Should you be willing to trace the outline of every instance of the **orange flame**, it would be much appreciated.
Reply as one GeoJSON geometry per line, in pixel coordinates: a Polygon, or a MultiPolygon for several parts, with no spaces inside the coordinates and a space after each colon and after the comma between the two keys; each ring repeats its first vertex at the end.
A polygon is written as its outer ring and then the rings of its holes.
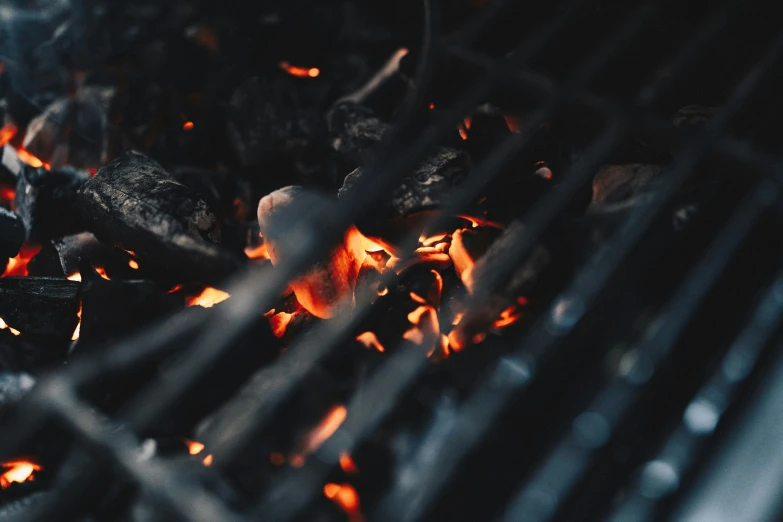
{"type": "Polygon", "coordinates": [[[20,159],[20,160],[34,168],[43,167],[48,170],[50,169],[50,164],[44,162],[26,150],[21,148],[17,149],[17,153],[20,159]]]}
{"type": "Polygon", "coordinates": [[[312,429],[306,438],[304,446],[304,453],[309,454],[315,451],[330,437],[334,434],[344,421],[347,415],[347,409],[341,405],[334,406],[316,427],[312,429]]]}
{"type": "Polygon", "coordinates": [[[273,315],[269,318],[270,325],[272,329],[274,335],[279,338],[283,337],[285,335],[287,327],[293,317],[293,313],[281,312],[273,315]]]}
{"type": "Polygon", "coordinates": [[[139,269],[139,265],[137,261],[133,259],[130,259],[128,262],[129,267],[136,270],[139,269]]]}
{"type": "Polygon", "coordinates": [[[317,68],[305,68],[296,66],[292,66],[289,62],[283,61],[278,64],[280,68],[293,76],[305,78],[307,77],[314,78],[320,75],[320,70],[317,68]]]}
{"type": "Polygon", "coordinates": [[[80,336],[80,330],[82,319],[82,305],[81,301],[80,301],[78,313],[77,314],[78,318],[78,322],[76,326],[72,335],[71,340],[74,341],[78,340],[80,336]]]}
{"type": "Polygon", "coordinates": [[[24,460],[15,460],[0,464],[0,467],[7,470],[0,475],[0,488],[4,489],[10,486],[11,483],[21,483],[34,480],[34,472],[39,471],[43,468],[40,465],[30,461],[24,460]]]}
{"type": "Polygon", "coordinates": [[[353,460],[349,454],[345,452],[341,453],[339,461],[341,469],[346,473],[350,474],[354,474],[358,473],[358,468],[353,460]]]}
{"type": "Polygon", "coordinates": [[[204,466],[208,467],[212,465],[213,463],[213,456],[210,454],[204,458],[202,462],[204,466]]]}
{"type": "Polygon", "coordinates": [[[191,455],[196,455],[200,453],[205,448],[204,444],[197,441],[193,440],[186,439],[186,443],[188,447],[188,453],[191,455]]]}
{"type": "Polygon", "coordinates": [[[192,130],[194,127],[194,123],[191,121],[185,121],[182,126],[183,130],[188,131],[192,130]]]}
{"type": "Polygon", "coordinates": [[[356,340],[363,344],[368,348],[373,348],[380,352],[385,352],[385,348],[379,341],[374,333],[369,331],[357,335],[356,340]]]}
{"type": "Polygon", "coordinates": [[[27,266],[30,260],[40,251],[41,247],[40,245],[29,243],[24,243],[16,257],[9,259],[8,263],[2,276],[28,276],[28,271],[27,266]]]}
{"type": "Polygon", "coordinates": [[[15,196],[15,189],[8,187],[4,187],[0,189],[0,199],[13,203],[15,196]]]}
{"type": "Polygon", "coordinates": [[[352,485],[345,483],[343,484],[329,483],[324,486],[324,495],[335,502],[349,517],[349,522],[358,522],[364,520],[360,512],[359,496],[355,489],[352,485]]]}
{"type": "Polygon", "coordinates": [[[230,294],[215,288],[209,287],[205,287],[203,291],[198,296],[186,298],[186,306],[201,306],[205,308],[209,308],[229,298],[230,294]]]}
{"type": "Polygon", "coordinates": [[[516,322],[520,319],[520,315],[517,312],[516,306],[512,305],[501,312],[500,317],[493,324],[493,328],[502,328],[516,322]]]}
{"type": "Polygon", "coordinates": [[[11,122],[7,122],[0,130],[0,148],[6,144],[16,135],[18,130],[16,126],[11,122]]]}
{"type": "Polygon", "coordinates": [[[476,262],[465,247],[463,239],[463,230],[457,230],[452,237],[452,242],[449,251],[449,255],[454,264],[455,271],[469,292],[472,292],[473,280],[472,275],[472,271],[476,262]]]}
{"type": "Polygon", "coordinates": [[[7,328],[12,334],[16,336],[20,335],[21,332],[15,329],[8,326],[2,318],[0,318],[0,329],[5,329],[7,328]]]}
{"type": "Polygon", "coordinates": [[[246,256],[250,259],[264,259],[269,260],[270,256],[266,244],[261,244],[254,247],[246,247],[244,250],[246,256]]]}

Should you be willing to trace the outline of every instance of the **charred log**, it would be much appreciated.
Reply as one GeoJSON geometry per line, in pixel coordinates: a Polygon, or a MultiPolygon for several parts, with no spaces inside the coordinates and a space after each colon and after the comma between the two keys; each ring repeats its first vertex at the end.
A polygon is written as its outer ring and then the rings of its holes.
{"type": "Polygon", "coordinates": [[[0,279],[0,315],[5,321],[7,325],[29,336],[54,339],[70,339],[78,321],[79,300],[81,284],[73,281],[52,278],[34,277],[7,277],[0,279]]]}
{"type": "Polygon", "coordinates": [[[15,203],[16,212],[21,216],[27,231],[28,240],[41,241],[81,231],[81,226],[76,217],[78,215],[76,194],[79,188],[85,184],[90,177],[86,172],[68,167],[49,170],[43,167],[35,168],[26,165],[20,172],[16,188],[15,203]]]}
{"type": "Polygon", "coordinates": [[[138,153],[129,153],[107,164],[80,190],[81,212],[86,228],[101,240],[124,250],[133,251],[139,264],[156,269],[170,278],[180,281],[200,281],[210,284],[216,284],[240,267],[241,262],[238,257],[215,243],[220,237],[219,222],[205,202],[185,186],[175,181],[158,163],[138,153]]]}
{"type": "Polygon", "coordinates": [[[21,218],[16,214],[0,207],[0,258],[10,258],[16,256],[26,236],[25,228],[21,218]]]}

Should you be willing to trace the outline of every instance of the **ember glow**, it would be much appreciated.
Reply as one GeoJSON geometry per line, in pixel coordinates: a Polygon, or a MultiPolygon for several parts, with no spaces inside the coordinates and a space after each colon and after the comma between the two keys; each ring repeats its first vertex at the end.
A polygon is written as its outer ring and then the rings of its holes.
{"type": "Polygon", "coordinates": [[[278,64],[280,68],[293,76],[305,78],[314,78],[320,75],[320,70],[317,68],[305,68],[301,67],[293,66],[288,62],[283,61],[278,64]]]}
{"type": "Polygon", "coordinates": [[[0,318],[0,329],[5,329],[7,328],[12,334],[16,336],[20,335],[21,332],[15,329],[8,326],[2,318],[0,318]]]}
{"type": "Polygon", "coordinates": [[[293,313],[281,312],[271,316],[269,319],[270,325],[272,329],[274,335],[279,338],[283,337],[285,335],[287,327],[293,317],[293,313]]]}
{"type": "Polygon", "coordinates": [[[209,308],[229,298],[230,294],[215,288],[210,287],[206,287],[198,296],[186,298],[186,306],[201,306],[205,308],[209,308]]]}
{"type": "Polygon", "coordinates": [[[363,519],[360,512],[359,496],[354,487],[350,484],[344,483],[345,484],[327,483],[324,487],[323,491],[325,496],[339,505],[344,512],[349,515],[349,521],[353,522],[357,522],[363,519]]]}
{"type": "Polygon", "coordinates": [[[34,472],[42,470],[41,466],[33,462],[25,460],[15,460],[0,464],[0,468],[5,470],[0,476],[0,488],[4,489],[8,487],[13,483],[21,483],[34,480],[34,472]]]}
{"type": "Polygon", "coordinates": [[[317,426],[307,435],[304,445],[304,450],[305,454],[309,454],[315,451],[330,437],[334,434],[344,421],[347,415],[347,410],[343,405],[339,405],[332,408],[317,426]]]}
{"type": "Polygon", "coordinates": [[[351,474],[355,474],[359,472],[358,468],[353,460],[349,454],[345,452],[340,454],[340,459],[339,461],[341,469],[346,473],[351,474]]]}
{"type": "Polygon", "coordinates": [[[191,440],[185,440],[188,447],[188,453],[191,455],[196,455],[200,453],[205,448],[204,444],[197,441],[191,440]]]}
{"type": "Polygon", "coordinates": [[[17,155],[19,156],[20,160],[34,168],[38,168],[42,166],[48,170],[50,169],[50,165],[44,162],[29,152],[24,149],[17,149],[17,155]]]}
{"type": "Polygon", "coordinates": [[[356,339],[366,347],[371,349],[375,349],[380,352],[385,352],[385,348],[379,341],[374,333],[369,331],[357,335],[356,339]]]}
{"type": "Polygon", "coordinates": [[[183,130],[188,131],[192,130],[194,127],[194,123],[191,121],[187,121],[182,125],[183,130]]]}
{"type": "Polygon", "coordinates": [[[40,245],[29,243],[24,243],[21,248],[17,256],[9,260],[5,270],[2,276],[27,276],[28,274],[27,266],[31,259],[40,251],[41,247],[40,245]]]}
{"type": "Polygon", "coordinates": [[[0,146],[3,146],[9,142],[16,135],[18,130],[16,126],[12,123],[8,121],[0,130],[0,146]]]}
{"type": "Polygon", "coordinates": [[[130,259],[128,262],[129,267],[136,270],[139,268],[139,265],[137,261],[133,259],[130,259]]]}
{"type": "Polygon", "coordinates": [[[202,461],[203,465],[207,467],[211,466],[213,463],[213,456],[210,454],[209,453],[202,461]]]}
{"type": "MultiPolygon", "coordinates": [[[[78,318],[78,322],[76,326],[72,335],[71,340],[74,341],[78,340],[80,336],[80,330],[82,319],[82,304],[80,301],[79,309],[77,313],[78,318]]],[[[76,275],[81,275],[77,273],[76,275]]]]}

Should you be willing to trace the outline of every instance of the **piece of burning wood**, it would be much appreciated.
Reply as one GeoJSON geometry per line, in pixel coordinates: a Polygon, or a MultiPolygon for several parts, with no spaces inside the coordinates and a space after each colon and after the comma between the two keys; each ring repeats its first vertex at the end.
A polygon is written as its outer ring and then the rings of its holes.
{"type": "Polygon", "coordinates": [[[467,147],[471,157],[478,163],[486,157],[490,151],[496,147],[506,138],[511,134],[505,118],[499,108],[489,104],[485,104],[477,108],[475,112],[471,115],[470,126],[466,131],[467,137],[467,147]]]}
{"type": "Polygon", "coordinates": [[[592,187],[593,191],[592,200],[587,210],[587,214],[592,214],[614,210],[624,206],[632,205],[635,199],[644,194],[649,192],[664,171],[664,166],[649,164],[624,164],[622,165],[605,165],[601,167],[594,177],[592,187]]]}
{"type": "Polygon", "coordinates": [[[80,271],[80,263],[82,259],[87,260],[93,266],[107,268],[112,267],[127,266],[130,255],[99,241],[90,231],[67,236],[51,241],[57,252],[64,275],[69,275],[80,271]]]}
{"type": "Polygon", "coordinates": [[[114,89],[106,87],[84,87],[79,90],[74,98],[66,97],[57,99],[45,109],[43,113],[32,120],[28,126],[23,145],[25,149],[42,161],[56,167],[68,164],[84,169],[97,169],[105,158],[108,140],[108,124],[107,109],[114,95],[114,89]]]}
{"type": "Polygon", "coordinates": [[[79,191],[80,211],[85,228],[94,233],[98,239],[124,250],[133,252],[138,263],[167,277],[180,281],[196,281],[214,285],[239,268],[242,262],[238,256],[216,244],[220,237],[219,222],[206,203],[187,187],[175,181],[158,163],[140,153],[128,153],[103,166],[79,191]]]}
{"type": "Polygon", "coordinates": [[[79,337],[73,353],[87,352],[139,329],[151,322],[169,315],[182,306],[182,298],[163,291],[154,282],[147,280],[107,280],[101,277],[89,266],[83,262],[78,266],[82,279],[82,290],[81,294],[82,316],[79,337]]]}
{"type": "Polygon", "coordinates": [[[345,100],[334,105],[329,113],[328,120],[331,144],[334,150],[359,165],[368,164],[375,156],[375,150],[390,129],[390,125],[379,118],[370,108],[350,100],[345,100]]]}
{"type": "MultiPolygon", "coordinates": [[[[384,202],[381,211],[385,218],[403,217],[413,213],[433,209],[440,205],[447,194],[451,193],[458,184],[464,178],[470,162],[465,153],[454,149],[442,148],[436,153],[426,158],[410,175],[403,178],[397,187],[390,191],[388,198],[384,202]]],[[[338,197],[344,197],[351,192],[353,187],[366,175],[367,169],[360,167],[346,176],[343,184],[338,193],[338,197]]]]}
{"type": "MultiPolygon", "coordinates": [[[[351,299],[361,266],[366,256],[360,234],[352,226],[344,235],[341,242],[307,272],[290,284],[299,302],[307,311],[320,318],[328,318],[333,316],[351,299]]],[[[328,215],[327,210],[333,203],[323,196],[295,186],[289,186],[271,193],[260,200],[258,208],[258,219],[261,232],[267,242],[270,259],[273,265],[283,262],[287,254],[288,226],[308,213],[320,210],[323,215],[328,215]]]]}
{"type": "Polygon", "coordinates": [[[24,222],[28,239],[37,242],[79,232],[82,228],[77,218],[77,191],[90,178],[86,172],[69,167],[56,168],[51,170],[42,167],[36,168],[26,166],[20,170],[18,178],[14,203],[16,211],[24,222]]]}
{"type": "Polygon", "coordinates": [[[26,236],[25,228],[21,219],[18,215],[3,208],[0,208],[0,258],[4,257],[9,258],[16,256],[26,236]]]}
{"type": "MultiPolygon", "coordinates": [[[[525,296],[530,288],[538,279],[540,275],[549,264],[551,259],[550,251],[542,246],[536,246],[525,262],[515,269],[508,282],[499,289],[492,292],[480,303],[475,303],[465,314],[449,335],[450,346],[457,351],[464,348],[488,332],[502,317],[503,312],[513,307],[512,312],[520,303],[519,298],[525,296]]],[[[508,252],[513,250],[513,246],[524,231],[524,225],[514,221],[474,264],[470,264],[468,269],[463,272],[463,280],[471,293],[477,288],[486,286],[498,269],[507,262],[508,252]]],[[[459,264],[455,261],[455,267],[459,264]]]]}
{"type": "Polygon", "coordinates": [[[81,283],[62,279],[38,277],[5,277],[0,280],[0,315],[8,326],[30,336],[57,339],[70,339],[78,321],[79,299],[81,283]]]}

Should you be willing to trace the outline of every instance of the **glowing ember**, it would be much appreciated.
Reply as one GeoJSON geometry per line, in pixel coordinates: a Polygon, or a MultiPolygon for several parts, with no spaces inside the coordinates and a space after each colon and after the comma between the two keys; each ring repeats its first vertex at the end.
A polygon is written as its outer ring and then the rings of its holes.
{"type": "Polygon", "coordinates": [[[358,473],[358,468],[355,463],[351,457],[348,453],[341,453],[339,461],[341,469],[346,473],[350,474],[354,474],[358,473]]]}
{"type": "Polygon", "coordinates": [[[12,334],[16,336],[20,335],[21,332],[15,329],[8,326],[2,318],[0,318],[0,329],[5,329],[7,328],[12,334]]]}
{"type": "Polygon", "coordinates": [[[246,247],[244,250],[245,255],[250,259],[264,259],[269,260],[270,256],[266,244],[262,244],[254,247],[246,247]]]}
{"type": "Polygon", "coordinates": [[[352,485],[345,483],[343,484],[329,483],[324,486],[324,495],[339,505],[344,512],[349,515],[350,522],[357,522],[364,519],[360,513],[359,496],[355,489],[352,485]]]}
{"type": "Polygon", "coordinates": [[[469,221],[471,224],[472,228],[478,228],[479,226],[490,227],[498,229],[503,229],[504,227],[499,223],[472,216],[466,215],[456,215],[460,218],[469,221]]]}
{"type": "Polygon", "coordinates": [[[203,465],[208,467],[212,465],[213,463],[213,456],[210,454],[209,454],[202,460],[203,465]]]}
{"type": "Polygon", "coordinates": [[[435,109],[435,105],[436,104],[432,103],[429,106],[430,111],[435,109]]]}
{"type": "Polygon", "coordinates": [[[294,66],[290,65],[289,63],[284,61],[279,63],[280,68],[293,76],[306,78],[307,77],[314,78],[320,75],[320,71],[318,68],[306,68],[294,66]]]}
{"type": "MultiPolygon", "coordinates": [[[[80,336],[80,330],[82,319],[82,305],[80,301],[79,309],[77,314],[78,318],[78,322],[76,326],[72,335],[71,340],[74,341],[78,340],[80,336]]],[[[77,275],[79,275],[78,272],[77,275]]]]}
{"type": "Polygon", "coordinates": [[[279,466],[285,463],[285,458],[283,454],[278,452],[275,452],[270,454],[270,463],[276,466],[279,466]]]}
{"type": "Polygon", "coordinates": [[[209,287],[205,287],[203,291],[198,295],[194,297],[186,298],[186,306],[201,306],[205,308],[209,308],[229,298],[230,294],[215,288],[209,287]]]}
{"type": "Polygon", "coordinates": [[[427,300],[417,294],[413,292],[410,292],[409,297],[414,301],[421,304],[427,304],[427,300]]]}
{"type": "Polygon", "coordinates": [[[194,127],[194,123],[191,121],[187,121],[182,125],[183,130],[188,131],[192,130],[194,127]]]}
{"type": "Polygon", "coordinates": [[[502,328],[518,321],[520,316],[517,312],[515,305],[512,305],[501,312],[500,318],[493,322],[493,328],[502,328]]]}
{"type": "Polygon", "coordinates": [[[40,251],[41,247],[40,245],[29,243],[24,243],[16,257],[10,259],[2,276],[27,276],[28,274],[27,266],[30,260],[40,251]]]}
{"type": "Polygon", "coordinates": [[[507,126],[511,132],[516,132],[514,133],[520,132],[521,124],[519,118],[515,116],[508,114],[503,114],[503,116],[507,126]]]}
{"type": "Polygon", "coordinates": [[[104,268],[100,267],[96,267],[95,269],[98,274],[104,279],[109,280],[110,278],[108,277],[106,272],[104,268]]]}
{"type": "Polygon", "coordinates": [[[16,134],[18,130],[16,126],[12,123],[8,121],[0,130],[0,146],[3,146],[11,140],[16,134]]]}
{"type": "Polygon", "coordinates": [[[289,459],[289,462],[292,468],[301,468],[304,464],[305,460],[303,456],[299,454],[292,454],[289,459]]]}
{"type": "Polygon", "coordinates": [[[307,436],[304,446],[304,450],[305,454],[310,454],[319,448],[327,439],[333,435],[344,421],[347,415],[347,410],[343,405],[339,405],[332,408],[323,419],[307,436]]]}
{"type": "Polygon", "coordinates": [[[0,189],[0,199],[13,203],[15,196],[15,189],[9,187],[5,187],[0,189]]]}
{"type": "Polygon", "coordinates": [[[197,441],[191,440],[185,440],[188,447],[188,453],[191,455],[196,455],[200,453],[205,448],[204,444],[197,441]]]}
{"type": "Polygon", "coordinates": [[[67,279],[72,281],[81,282],[82,278],[81,279],[81,274],[78,272],[76,272],[72,274],[68,276],[67,275],[67,279]]]}
{"type": "Polygon", "coordinates": [[[42,161],[38,158],[24,149],[17,149],[17,155],[19,156],[20,160],[34,168],[38,168],[43,166],[46,170],[50,169],[50,165],[42,161]]]}
{"type": "Polygon", "coordinates": [[[427,305],[423,305],[410,312],[407,317],[410,322],[415,326],[404,333],[403,338],[415,344],[427,347],[430,354],[435,350],[435,343],[439,340],[440,330],[437,313],[434,307],[427,305]]]}
{"type": "Polygon", "coordinates": [[[283,312],[279,313],[274,315],[269,318],[270,323],[273,333],[276,337],[281,338],[286,332],[287,327],[291,320],[294,314],[283,312]]]}
{"type": "Polygon", "coordinates": [[[15,460],[0,464],[0,468],[7,470],[0,475],[0,488],[4,489],[10,486],[11,483],[21,483],[34,480],[34,472],[42,470],[41,466],[33,462],[25,460],[15,460]]]}
{"type": "Polygon", "coordinates": [[[137,270],[139,267],[139,265],[137,261],[133,259],[130,259],[128,262],[129,267],[137,270]]]}
{"type": "Polygon", "coordinates": [[[368,348],[373,348],[380,352],[385,352],[383,345],[379,342],[376,336],[373,332],[368,331],[357,335],[356,340],[363,344],[368,348]]]}
{"type": "Polygon", "coordinates": [[[449,255],[453,262],[455,270],[460,279],[466,287],[469,292],[472,292],[473,282],[472,273],[475,263],[475,261],[469,253],[466,248],[463,241],[463,230],[457,230],[452,237],[452,242],[449,251],[449,255]]]}

